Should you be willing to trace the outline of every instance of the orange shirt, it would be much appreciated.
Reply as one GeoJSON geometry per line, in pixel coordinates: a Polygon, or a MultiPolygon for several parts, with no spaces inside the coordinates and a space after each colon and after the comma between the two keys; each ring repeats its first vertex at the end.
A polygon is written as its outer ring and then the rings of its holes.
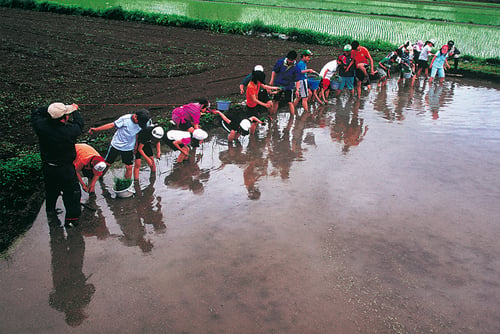
{"type": "Polygon", "coordinates": [[[92,147],[86,144],[77,144],[75,145],[76,151],[76,157],[73,163],[75,167],[76,170],[82,170],[86,165],[90,163],[91,159],[95,156],[100,156],[100,154],[92,147]]]}
{"type": "Polygon", "coordinates": [[[369,60],[369,52],[366,47],[360,46],[359,47],[359,51],[355,50],[352,50],[351,55],[353,59],[354,59],[356,64],[363,63],[367,64],[369,63],[368,58],[369,60]]]}
{"type": "Polygon", "coordinates": [[[253,94],[257,99],[258,95],[258,91],[259,93],[261,83],[256,84],[252,81],[251,80],[247,87],[246,94],[246,103],[248,107],[253,108],[257,106],[257,104],[251,97],[253,94]]]}

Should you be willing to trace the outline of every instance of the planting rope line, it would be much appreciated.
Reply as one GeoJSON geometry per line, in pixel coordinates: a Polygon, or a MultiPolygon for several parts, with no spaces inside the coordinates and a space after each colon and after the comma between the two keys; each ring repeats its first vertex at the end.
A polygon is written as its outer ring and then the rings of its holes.
{"type": "Polygon", "coordinates": [[[80,106],[170,106],[181,105],[179,104],[171,104],[173,103],[167,104],[147,104],[141,103],[143,104],[77,104],[80,106]]]}

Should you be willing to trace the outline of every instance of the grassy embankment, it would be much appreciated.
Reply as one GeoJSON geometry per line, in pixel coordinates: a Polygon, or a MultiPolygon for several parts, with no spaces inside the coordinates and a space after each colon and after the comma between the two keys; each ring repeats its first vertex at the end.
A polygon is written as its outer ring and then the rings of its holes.
{"type": "MultiPolygon", "coordinates": [[[[18,236],[30,227],[37,213],[42,202],[41,192],[43,188],[41,172],[41,162],[39,154],[31,148],[23,147],[18,144],[4,141],[0,146],[0,215],[2,219],[0,223],[0,252],[4,251],[18,236]],[[20,216],[20,212],[26,213],[20,216]]],[[[127,12],[119,8],[112,8],[100,11],[35,2],[30,0],[0,0],[0,6],[38,11],[51,12],[69,15],[78,15],[98,17],[115,20],[137,21],[150,24],[193,28],[233,34],[266,33],[276,36],[283,33],[297,42],[315,45],[330,45],[340,47],[351,41],[351,36],[336,36],[293,29],[286,29],[275,26],[266,26],[259,22],[247,24],[239,23],[229,23],[217,21],[205,21],[172,15],[165,15],[136,12],[127,12]]],[[[461,74],[466,75],[486,77],[497,81],[500,77],[500,59],[496,58],[488,59],[480,59],[465,55],[461,58],[465,61],[462,66],[461,74]]],[[[382,58],[386,53],[393,50],[396,46],[382,41],[365,40],[361,43],[372,50],[375,60],[382,58]]],[[[109,139],[104,135],[95,139],[83,138],[101,151],[109,144],[109,139]]],[[[10,92],[3,92],[0,96],[0,111],[7,111],[9,107],[6,101],[10,99],[10,92]]],[[[202,126],[209,129],[213,124],[212,115],[205,115],[202,120],[202,126]]],[[[168,123],[167,119],[161,119],[159,123],[168,128],[168,123]]]]}

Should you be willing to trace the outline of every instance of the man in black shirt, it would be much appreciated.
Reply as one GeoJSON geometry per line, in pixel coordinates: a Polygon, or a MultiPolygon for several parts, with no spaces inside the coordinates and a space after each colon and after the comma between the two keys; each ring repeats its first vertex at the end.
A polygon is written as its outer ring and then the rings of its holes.
{"type": "Polygon", "coordinates": [[[79,112],[77,104],[69,105],[65,105],[62,103],[54,103],[46,107],[41,107],[36,109],[32,112],[31,119],[33,128],[39,139],[40,152],[43,165],[42,168],[45,183],[46,209],[49,219],[57,215],[56,208],[56,204],[58,197],[62,194],[64,206],[66,210],[65,221],[65,227],[77,226],[76,225],[81,213],[80,201],[81,195],[80,187],[73,163],[76,156],[75,144],[78,137],[83,131],[84,122],[79,112]],[[73,114],[73,120],[68,119],[70,114],[73,114]]]}

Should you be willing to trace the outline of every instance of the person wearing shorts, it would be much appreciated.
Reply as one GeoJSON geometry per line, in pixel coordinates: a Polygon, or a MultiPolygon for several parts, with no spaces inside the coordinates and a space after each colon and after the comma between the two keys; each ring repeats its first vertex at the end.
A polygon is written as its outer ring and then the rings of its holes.
{"type": "MultiPolygon", "coordinates": [[[[95,132],[107,130],[115,128],[116,131],[112,138],[111,143],[105,156],[105,160],[108,166],[114,162],[119,155],[122,161],[126,165],[125,178],[130,179],[132,178],[134,155],[134,150],[136,146],[136,138],[141,129],[147,127],[150,117],[149,111],[146,109],[137,110],[134,114],[129,114],[122,116],[113,122],[105,124],[99,127],[89,129],[89,134],[93,134],[95,132]]],[[[108,170],[106,169],[104,173],[108,170]]]]}
{"type": "Polygon", "coordinates": [[[258,124],[264,124],[258,117],[252,116],[246,118],[243,113],[239,112],[236,110],[230,110],[225,113],[223,113],[218,110],[212,110],[211,113],[218,115],[222,118],[222,127],[229,133],[228,138],[229,143],[237,139],[242,135],[244,136],[249,134],[252,123],[258,124]]]}
{"type": "Polygon", "coordinates": [[[276,93],[273,99],[272,114],[277,112],[280,102],[285,102],[288,104],[290,112],[293,116],[295,113],[295,107],[293,101],[294,95],[294,91],[299,74],[299,70],[296,66],[297,51],[293,51],[288,52],[287,56],[278,60],[275,64],[273,68],[269,84],[272,86],[278,86],[281,90],[276,93]]]}
{"type": "Polygon", "coordinates": [[[306,64],[310,61],[313,54],[310,50],[304,50],[301,54],[301,60],[297,63],[297,67],[299,71],[299,74],[297,83],[296,98],[294,102],[294,108],[298,105],[299,101],[302,100],[302,106],[305,112],[309,111],[308,103],[309,97],[309,87],[307,79],[307,74],[316,72],[312,69],[308,69],[306,64]]]}
{"type": "Polygon", "coordinates": [[[435,44],[435,40],[429,40],[431,41],[426,41],[424,46],[421,51],[418,58],[417,65],[418,69],[417,72],[417,76],[418,78],[421,74],[423,70],[424,72],[425,78],[427,79],[429,75],[429,66],[428,62],[429,54],[431,54],[431,51],[435,44]]]}
{"type": "Polygon", "coordinates": [[[320,94],[320,98],[326,105],[328,102],[328,98],[331,88],[331,84],[332,84],[331,80],[334,75],[337,71],[337,60],[333,60],[324,65],[320,72],[320,77],[322,78],[320,86],[321,88],[320,94]]]}
{"type": "Polygon", "coordinates": [[[437,73],[441,84],[442,82],[443,84],[445,76],[445,72],[444,67],[448,68],[450,67],[447,61],[448,55],[448,49],[449,49],[448,45],[443,45],[441,49],[433,58],[430,65],[431,69],[431,74],[429,80],[429,84],[431,84],[437,73]]]}
{"type": "Polygon", "coordinates": [[[340,84],[336,94],[338,98],[345,87],[349,90],[352,96],[354,96],[354,75],[355,69],[354,60],[351,56],[351,52],[352,48],[350,44],[344,45],[344,50],[343,54],[338,57],[337,62],[340,80],[340,84]]]}
{"type": "Polygon", "coordinates": [[[156,150],[156,158],[159,159],[161,155],[161,143],[160,141],[163,137],[164,131],[161,126],[149,126],[139,132],[137,139],[137,149],[135,154],[134,173],[134,177],[137,181],[139,178],[139,174],[141,166],[141,158],[144,158],[151,169],[152,173],[156,172],[156,166],[154,158],[153,145],[156,150]]]}

